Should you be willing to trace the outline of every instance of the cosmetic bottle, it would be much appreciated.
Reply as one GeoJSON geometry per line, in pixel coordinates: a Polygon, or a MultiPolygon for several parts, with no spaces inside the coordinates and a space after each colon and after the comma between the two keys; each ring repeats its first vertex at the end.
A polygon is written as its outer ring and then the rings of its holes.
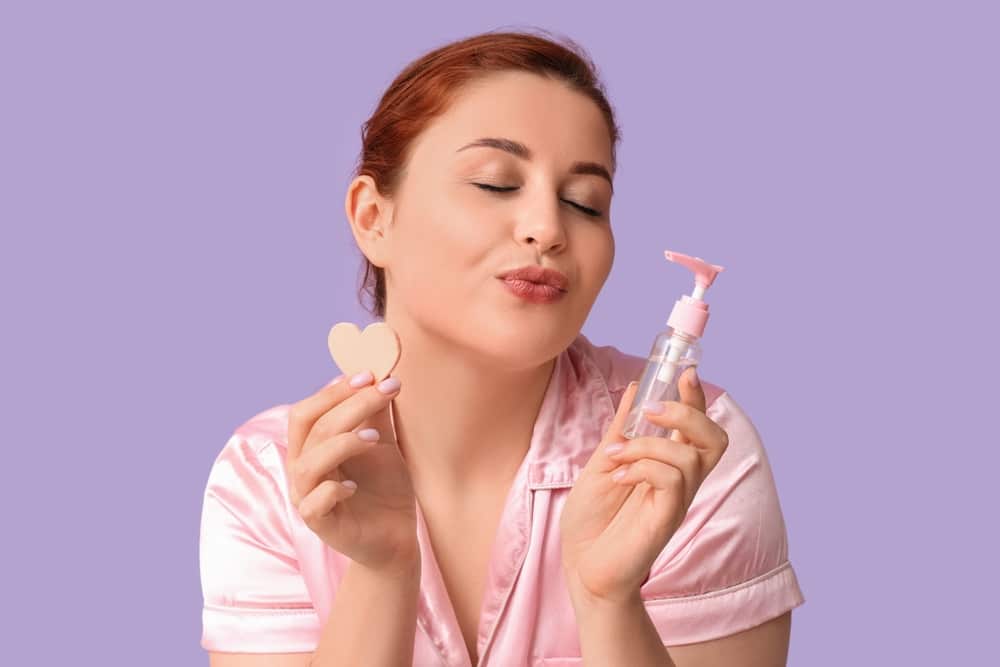
{"type": "Polygon", "coordinates": [[[668,328],[656,337],[643,372],[623,430],[625,437],[630,439],[646,436],[669,438],[673,429],[658,426],[645,418],[643,404],[647,401],[679,401],[678,381],[684,370],[699,363],[701,356],[700,340],[703,334],[709,315],[708,305],[702,297],[724,267],[707,263],[702,259],[667,250],[665,256],[667,260],[685,266],[695,273],[695,288],[691,295],[683,295],[675,303],[667,324],[668,328]]]}

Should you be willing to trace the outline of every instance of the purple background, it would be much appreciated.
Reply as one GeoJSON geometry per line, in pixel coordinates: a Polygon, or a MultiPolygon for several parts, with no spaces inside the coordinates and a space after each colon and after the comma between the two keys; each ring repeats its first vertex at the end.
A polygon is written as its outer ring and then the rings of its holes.
{"type": "Polygon", "coordinates": [[[982,425],[995,410],[994,257],[1000,200],[998,13],[985,2],[866,2],[675,3],[645,10],[615,2],[591,10],[576,2],[508,2],[494,10],[461,4],[360,8],[357,3],[136,2],[6,2],[0,10],[0,173],[4,306],[3,382],[7,461],[4,501],[6,664],[203,664],[197,534],[207,470],[235,427],[264,408],[301,399],[336,374],[324,338],[337,320],[370,321],[356,299],[359,260],[342,207],[364,120],[404,64],[446,41],[501,27],[537,26],[576,38],[597,61],[623,131],[612,218],[617,242],[616,265],[583,331],[592,340],[644,356],[678,296],[692,288],[687,273],[662,259],[668,247],[727,267],[708,294],[712,316],[704,341],[703,377],[726,388],[745,407],[764,438],[787,520],[791,558],[808,602],[794,613],[790,665],[982,664],[996,629],[996,430],[982,425]]]}

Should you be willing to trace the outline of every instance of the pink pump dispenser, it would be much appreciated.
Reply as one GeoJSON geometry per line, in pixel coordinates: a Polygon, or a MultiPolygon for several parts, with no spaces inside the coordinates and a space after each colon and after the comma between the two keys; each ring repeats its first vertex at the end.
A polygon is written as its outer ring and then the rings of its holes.
{"type": "Polygon", "coordinates": [[[704,332],[709,315],[708,305],[702,298],[724,267],[707,263],[702,259],[667,250],[664,254],[667,260],[683,265],[694,272],[696,285],[691,295],[683,295],[676,301],[667,323],[668,329],[660,333],[654,341],[623,431],[625,437],[630,439],[647,436],[668,437],[672,436],[672,429],[661,427],[645,419],[643,405],[647,401],[679,401],[678,379],[687,367],[697,365],[701,357],[700,339],[704,332]]]}

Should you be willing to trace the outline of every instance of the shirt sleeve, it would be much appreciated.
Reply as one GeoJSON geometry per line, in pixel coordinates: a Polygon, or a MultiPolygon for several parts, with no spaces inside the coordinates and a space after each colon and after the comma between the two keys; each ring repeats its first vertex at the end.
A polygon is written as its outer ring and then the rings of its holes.
{"type": "Polygon", "coordinates": [[[201,646],[209,651],[259,653],[309,652],[316,648],[320,630],[320,623],[301,574],[290,534],[286,496],[278,482],[284,478],[282,452],[273,443],[245,437],[237,432],[228,441],[211,468],[204,496],[200,535],[200,574],[204,601],[201,646]]]}
{"type": "Polygon", "coordinates": [[[650,574],[640,589],[644,605],[666,646],[708,641],[744,631],[772,619],[805,602],[789,557],[787,533],[769,462],[757,430],[739,405],[724,390],[708,407],[705,413],[726,430],[730,443],[718,464],[703,481],[682,523],[651,567],[650,574]]]}

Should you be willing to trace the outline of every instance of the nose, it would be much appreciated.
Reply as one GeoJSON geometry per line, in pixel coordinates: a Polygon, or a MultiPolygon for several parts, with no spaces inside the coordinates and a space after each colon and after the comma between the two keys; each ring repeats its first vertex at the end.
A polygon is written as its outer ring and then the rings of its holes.
{"type": "Polygon", "coordinates": [[[538,254],[557,251],[565,245],[566,241],[565,229],[561,218],[560,203],[557,197],[535,197],[531,203],[525,208],[517,225],[516,234],[519,242],[536,245],[538,254]]]}

